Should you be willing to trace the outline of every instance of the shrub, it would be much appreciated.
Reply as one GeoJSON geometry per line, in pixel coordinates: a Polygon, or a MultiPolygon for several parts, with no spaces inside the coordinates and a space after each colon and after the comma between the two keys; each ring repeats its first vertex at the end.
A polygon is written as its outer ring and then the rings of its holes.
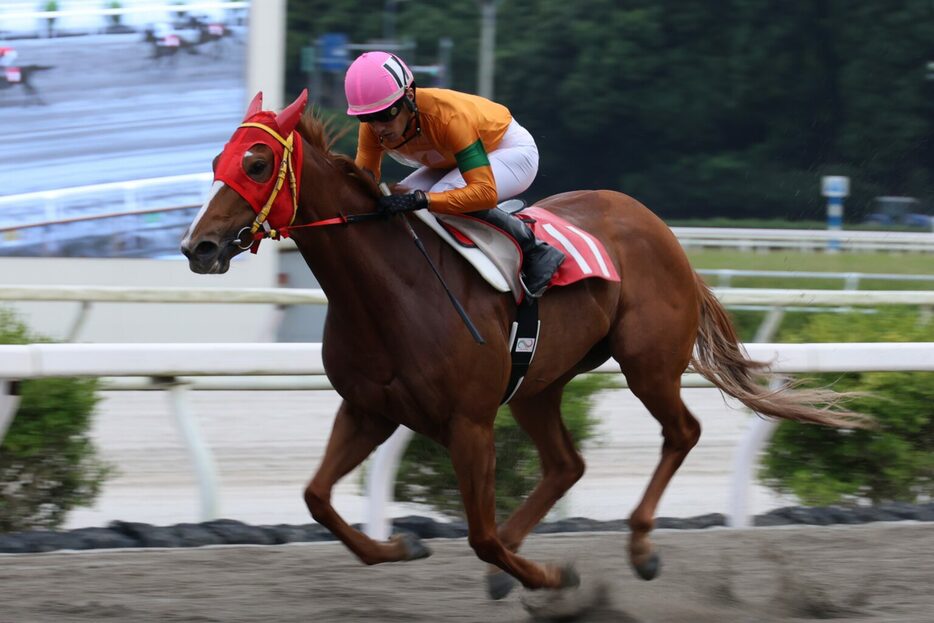
{"type": "MultiPolygon", "coordinates": [[[[416,435],[412,440],[400,464],[394,495],[397,500],[428,504],[438,511],[453,517],[463,517],[463,508],[457,481],[447,450],[424,436],[416,435]]],[[[508,406],[500,409],[495,425],[496,469],[496,507],[498,516],[503,516],[514,510],[539,480],[540,472],[537,450],[509,412],[508,406]]],[[[609,385],[610,379],[603,375],[584,375],[577,378],[566,386],[562,402],[563,419],[574,440],[577,448],[593,436],[596,423],[590,412],[596,393],[609,385]]]]}
{"type": "MultiPolygon", "coordinates": [[[[96,403],[96,380],[80,379],[38,379],[23,381],[20,385],[21,403],[0,447],[0,532],[42,528],[56,528],[62,524],[69,510],[92,503],[110,471],[97,457],[88,434],[93,410],[96,403]]],[[[41,341],[10,313],[0,309],[0,343],[14,344],[41,341]]]]}
{"type": "MultiPolygon", "coordinates": [[[[912,373],[898,372],[813,376],[807,382],[822,385],[833,384],[835,390],[866,392],[848,405],[854,410],[874,416],[879,425],[877,430],[848,431],[784,422],[779,426],[766,453],[761,475],[766,485],[781,492],[793,494],[809,505],[852,504],[866,500],[876,503],[887,501],[916,502],[934,496],[934,373],[912,373]]],[[[851,314],[814,316],[803,327],[783,333],[783,341],[801,342],[908,341],[934,341],[934,324],[926,323],[914,310],[888,309],[873,315],[851,314]]]]}

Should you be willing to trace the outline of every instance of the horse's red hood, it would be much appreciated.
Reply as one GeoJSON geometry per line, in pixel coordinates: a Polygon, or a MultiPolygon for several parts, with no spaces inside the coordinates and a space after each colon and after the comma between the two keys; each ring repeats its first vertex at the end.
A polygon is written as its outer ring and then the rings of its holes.
{"type": "Polygon", "coordinates": [[[279,114],[262,110],[262,92],[258,93],[250,104],[243,122],[225,146],[216,166],[214,179],[228,185],[249,203],[256,214],[260,214],[271,195],[275,192],[277,183],[282,184],[264,221],[274,230],[290,225],[295,217],[295,205],[301,180],[302,141],[295,129],[307,102],[307,91],[303,91],[299,98],[279,114]],[[244,154],[258,143],[270,148],[275,158],[272,175],[263,184],[251,179],[243,168],[244,154]],[[294,198],[288,174],[280,183],[279,178],[286,147],[283,143],[291,138],[292,150],[291,160],[295,170],[294,198]]]}

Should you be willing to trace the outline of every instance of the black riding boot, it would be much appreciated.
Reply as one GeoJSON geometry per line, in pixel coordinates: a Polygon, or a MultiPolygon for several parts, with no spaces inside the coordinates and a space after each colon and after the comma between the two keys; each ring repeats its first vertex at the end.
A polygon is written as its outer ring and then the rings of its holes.
{"type": "Polygon", "coordinates": [[[544,242],[536,239],[532,230],[528,225],[518,218],[498,208],[488,210],[473,212],[470,215],[484,220],[505,231],[517,241],[523,253],[523,263],[522,268],[524,285],[529,295],[537,298],[543,294],[554,274],[565,259],[564,253],[544,242]]]}

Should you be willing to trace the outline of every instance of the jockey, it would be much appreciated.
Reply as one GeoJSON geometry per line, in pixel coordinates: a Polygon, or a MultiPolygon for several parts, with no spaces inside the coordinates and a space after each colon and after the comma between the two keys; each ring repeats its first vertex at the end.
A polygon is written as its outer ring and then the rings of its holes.
{"type": "Polygon", "coordinates": [[[356,164],[379,180],[381,160],[384,153],[401,163],[418,169],[399,183],[409,194],[380,197],[381,210],[394,213],[427,208],[438,213],[465,214],[482,219],[505,231],[517,241],[523,253],[524,285],[530,296],[540,297],[565,257],[561,251],[536,238],[530,227],[521,220],[497,207],[497,202],[518,195],[530,186],[538,170],[538,151],[534,139],[511,115],[507,108],[484,98],[451,90],[435,88],[416,88],[412,73],[403,61],[394,55],[379,51],[362,54],[350,66],[345,77],[345,91],[348,103],[347,113],[360,121],[356,164]]]}
{"type": "Polygon", "coordinates": [[[0,46],[0,67],[8,68],[13,67],[18,55],[17,51],[13,47],[0,46]]]}

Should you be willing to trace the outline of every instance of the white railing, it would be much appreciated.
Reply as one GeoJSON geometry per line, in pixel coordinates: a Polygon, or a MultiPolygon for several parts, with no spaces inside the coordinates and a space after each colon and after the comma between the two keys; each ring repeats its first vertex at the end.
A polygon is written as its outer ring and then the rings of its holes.
{"type": "Polygon", "coordinates": [[[809,250],[826,249],[830,242],[838,243],[841,251],[888,251],[934,252],[934,232],[910,232],[799,230],[695,227],[697,228],[671,227],[684,247],[729,247],[743,249],[796,249],[809,250]]]}
{"type": "MultiPolygon", "coordinates": [[[[38,221],[44,226],[54,227],[55,221],[80,215],[88,217],[95,213],[109,212],[99,217],[111,219],[136,213],[145,207],[140,199],[140,192],[145,189],[164,191],[162,203],[158,205],[168,212],[200,204],[204,200],[212,178],[211,172],[188,175],[68,188],[0,197],[0,230],[5,230],[16,239],[26,239],[27,235],[18,228],[36,228],[38,221]],[[35,218],[35,206],[41,207],[42,218],[35,218]]],[[[934,232],[840,231],[820,230],[735,228],[695,227],[673,227],[672,230],[684,247],[733,247],[743,249],[826,249],[830,242],[838,243],[839,250],[864,251],[887,251],[934,252],[934,232]]]]}
{"type": "MultiPolygon", "coordinates": [[[[95,303],[207,303],[230,304],[273,304],[281,307],[310,304],[327,304],[326,295],[319,289],[263,288],[217,288],[207,289],[176,287],[63,286],[42,286],[0,285],[0,301],[80,302],[82,305],[66,334],[68,341],[75,341],[95,303]]],[[[809,310],[816,306],[872,307],[894,304],[934,306],[934,291],[876,291],[790,290],[755,288],[714,288],[715,293],[725,306],[755,306],[772,311],[763,324],[763,330],[755,341],[766,341],[770,338],[765,328],[775,329],[782,318],[784,308],[802,307],[809,310]]]]}
{"type": "Polygon", "coordinates": [[[718,287],[730,287],[733,277],[746,277],[766,279],[787,278],[815,280],[838,280],[843,282],[843,288],[847,290],[855,290],[859,288],[860,283],[867,280],[878,281],[905,282],[929,282],[934,284],[934,275],[916,274],[881,273],[837,272],[777,271],[765,270],[731,269],[695,269],[700,275],[716,277],[718,287]]]}
{"type": "Polygon", "coordinates": [[[0,250],[1,254],[55,255],[67,244],[93,237],[112,238],[121,234],[145,236],[159,242],[165,231],[181,231],[189,224],[192,217],[189,213],[206,199],[212,177],[211,172],[168,177],[144,179],[0,196],[0,250]]]}
{"type": "Polygon", "coordinates": [[[105,183],[0,196],[0,226],[28,225],[33,223],[71,217],[74,213],[64,211],[76,202],[86,207],[85,214],[92,215],[100,213],[102,205],[120,205],[119,213],[132,214],[149,200],[145,195],[146,190],[165,200],[157,206],[166,209],[183,207],[178,198],[178,194],[197,197],[199,201],[206,197],[213,177],[211,172],[105,183]],[[42,206],[40,219],[32,209],[36,206],[42,206]]]}
{"type": "MultiPolygon", "coordinates": [[[[141,27],[154,21],[170,20],[180,11],[209,13],[216,19],[223,17],[228,11],[249,9],[249,1],[227,1],[194,1],[183,4],[176,2],[161,2],[145,3],[135,2],[139,6],[120,6],[108,7],[103,3],[79,2],[62,2],[62,9],[47,11],[24,7],[41,5],[34,2],[21,2],[19,7],[15,6],[8,8],[0,5],[0,18],[3,22],[6,30],[13,32],[43,32],[39,25],[48,19],[56,19],[56,25],[65,30],[79,28],[94,31],[104,24],[106,18],[113,16],[121,16],[124,23],[141,27]]],[[[134,4],[134,2],[124,2],[123,4],[134,4]]],[[[14,3],[4,2],[9,5],[14,3]]]]}
{"type": "MultiPolygon", "coordinates": [[[[0,285],[0,300],[15,301],[50,301],[142,303],[200,303],[292,305],[309,304],[327,304],[327,298],[321,289],[278,288],[215,288],[207,289],[180,287],[65,286],[50,286],[0,285]]],[[[794,290],[761,288],[712,288],[720,301],[726,305],[754,304],[765,305],[825,305],[876,306],[889,304],[926,305],[934,304],[934,291],[916,290],[833,290],[811,289],[794,290]]]]}
{"type": "MultiPolygon", "coordinates": [[[[320,344],[29,344],[0,346],[0,440],[12,418],[17,402],[13,387],[18,380],[48,377],[150,377],[168,392],[172,411],[197,473],[201,498],[201,514],[205,520],[215,518],[217,510],[217,485],[213,457],[201,439],[195,422],[188,411],[186,386],[177,379],[183,376],[209,376],[308,375],[323,379],[324,372],[320,344]]],[[[780,373],[895,371],[934,371],[934,343],[842,343],[838,344],[746,344],[747,353],[755,360],[772,361],[772,370],[780,373]]],[[[367,532],[376,538],[385,538],[390,532],[384,509],[392,498],[392,485],[398,462],[411,434],[408,429],[400,428],[379,450],[375,459],[382,469],[372,469],[367,485],[370,507],[367,532]]],[[[768,438],[769,428],[758,427],[751,430],[737,455],[730,515],[732,526],[744,526],[747,521],[745,498],[758,452],[768,438]]],[[[620,375],[614,363],[608,362],[594,372],[620,375]]]]}

